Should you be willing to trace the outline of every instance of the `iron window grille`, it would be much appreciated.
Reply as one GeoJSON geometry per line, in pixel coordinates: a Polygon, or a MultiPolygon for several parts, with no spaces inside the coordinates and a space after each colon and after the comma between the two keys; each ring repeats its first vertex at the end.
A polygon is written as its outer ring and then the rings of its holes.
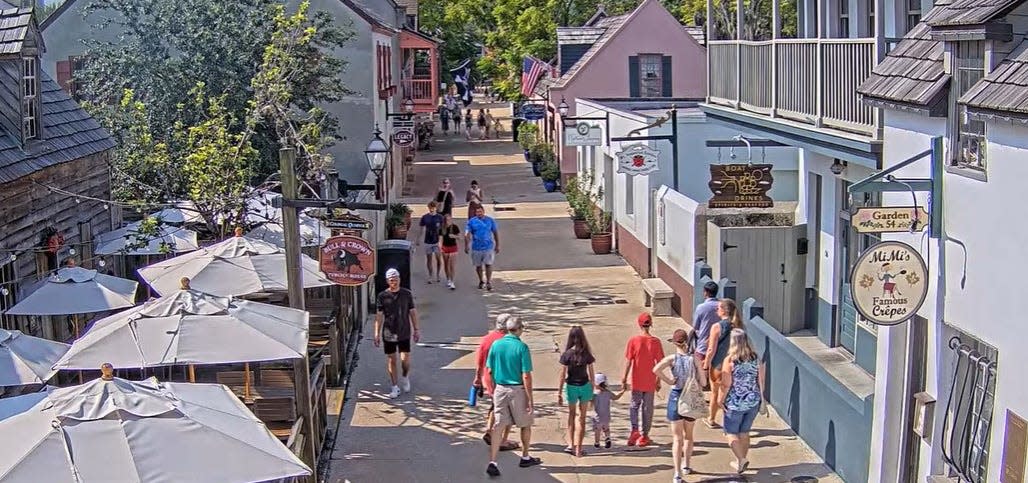
{"type": "Polygon", "coordinates": [[[994,408],[997,350],[967,335],[959,335],[950,339],[949,346],[953,351],[955,360],[950,391],[948,398],[943,431],[943,452],[946,463],[965,481],[972,483],[983,483],[987,481],[990,433],[994,408]]]}
{"type": "Polygon", "coordinates": [[[953,50],[953,88],[951,106],[958,115],[955,128],[955,147],[952,162],[954,166],[981,171],[986,171],[986,127],[984,121],[975,119],[968,115],[966,107],[955,103],[959,98],[985,76],[985,41],[965,41],[956,43],[953,50]]]}

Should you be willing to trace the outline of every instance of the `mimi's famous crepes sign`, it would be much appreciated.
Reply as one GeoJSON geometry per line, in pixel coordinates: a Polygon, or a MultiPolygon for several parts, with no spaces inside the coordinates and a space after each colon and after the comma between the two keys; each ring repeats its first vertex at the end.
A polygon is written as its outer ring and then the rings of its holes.
{"type": "Polygon", "coordinates": [[[924,302],[927,292],[927,268],[921,255],[911,246],[897,241],[883,241],[869,248],[858,259],[851,275],[851,289],[855,308],[867,321],[880,325],[893,325],[901,323],[914,316],[924,302]]]}

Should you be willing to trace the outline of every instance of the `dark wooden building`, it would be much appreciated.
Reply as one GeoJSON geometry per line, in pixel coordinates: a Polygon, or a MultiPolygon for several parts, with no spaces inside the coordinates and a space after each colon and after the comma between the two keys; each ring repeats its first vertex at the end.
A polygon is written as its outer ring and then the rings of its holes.
{"type": "MultiPolygon", "coordinates": [[[[5,8],[0,11],[0,313],[12,306],[42,279],[70,256],[89,268],[92,264],[91,242],[94,235],[111,230],[117,210],[101,201],[111,199],[108,156],[115,143],[114,139],[49,77],[40,69],[40,58],[44,45],[30,8],[5,8]]],[[[0,327],[28,329],[0,314],[0,327]]]]}

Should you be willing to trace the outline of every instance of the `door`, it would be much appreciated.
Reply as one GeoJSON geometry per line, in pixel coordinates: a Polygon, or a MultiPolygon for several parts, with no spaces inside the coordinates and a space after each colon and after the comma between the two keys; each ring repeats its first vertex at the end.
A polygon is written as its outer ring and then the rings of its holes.
{"type": "Polygon", "coordinates": [[[719,276],[735,281],[737,285],[737,295],[739,304],[751,296],[764,306],[764,319],[785,335],[803,328],[805,277],[805,258],[797,253],[797,240],[806,234],[806,225],[769,227],[719,227],[708,225],[719,233],[710,239],[719,240],[718,244],[708,245],[708,252],[717,251],[721,253],[709,254],[708,259],[717,260],[720,266],[719,276]]]}

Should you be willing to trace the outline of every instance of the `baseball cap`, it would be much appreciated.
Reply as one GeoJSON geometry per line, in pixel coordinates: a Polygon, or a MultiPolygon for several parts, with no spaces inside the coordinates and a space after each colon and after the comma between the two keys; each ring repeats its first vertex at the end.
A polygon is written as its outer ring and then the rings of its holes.
{"type": "Polygon", "coordinates": [[[674,331],[674,332],[671,338],[667,340],[679,345],[685,344],[688,339],[688,332],[683,329],[678,329],[674,331]]]}
{"type": "Polygon", "coordinates": [[[704,284],[703,289],[707,292],[715,295],[719,292],[719,287],[717,283],[712,281],[709,281],[704,284]]]}
{"type": "Polygon", "coordinates": [[[637,322],[640,327],[648,327],[652,325],[652,318],[649,312],[643,312],[637,317],[637,322]]]}
{"type": "Polygon", "coordinates": [[[594,379],[595,385],[599,386],[607,383],[607,376],[603,373],[596,373],[594,379]]]}
{"type": "Polygon", "coordinates": [[[387,279],[396,278],[400,278],[400,274],[398,270],[395,268],[390,268],[386,271],[385,275],[387,279]]]}

